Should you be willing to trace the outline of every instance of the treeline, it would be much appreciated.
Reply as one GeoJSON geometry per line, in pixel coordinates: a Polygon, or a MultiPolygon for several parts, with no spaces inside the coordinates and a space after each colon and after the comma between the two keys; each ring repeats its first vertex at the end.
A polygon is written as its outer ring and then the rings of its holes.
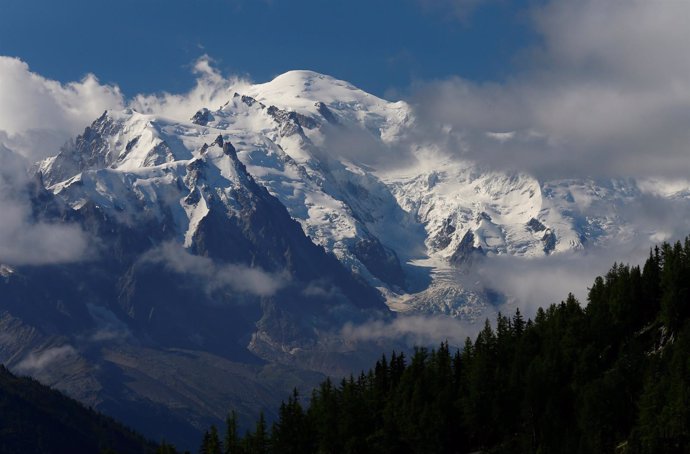
{"type": "Polygon", "coordinates": [[[336,384],[327,379],[311,395],[308,406],[302,404],[296,392],[281,406],[278,419],[269,429],[262,416],[253,431],[238,436],[235,416],[229,416],[223,436],[214,428],[206,433],[199,452],[205,454],[332,453],[690,453],[690,237],[684,242],[655,248],[642,268],[615,264],[606,276],[597,278],[589,291],[587,306],[580,303],[570,294],[564,302],[539,310],[533,320],[525,320],[518,310],[511,318],[500,314],[493,327],[488,321],[473,343],[469,338],[462,349],[452,352],[446,343],[433,350],[418,348],[408,359],[403,353],[381,358],[371,370],[336,384]]]}

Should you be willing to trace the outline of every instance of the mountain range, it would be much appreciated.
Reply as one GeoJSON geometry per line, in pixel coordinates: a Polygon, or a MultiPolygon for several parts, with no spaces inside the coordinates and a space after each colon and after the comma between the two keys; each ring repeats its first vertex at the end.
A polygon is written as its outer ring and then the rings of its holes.
{"type": "MultiPolygon", "coordinates": [[[[651,181],[574,179],[544,181],[524,173],[490,170],[450,152],[422,131],[411,104],[382,100],[338,79],[308,71],[290,71],[267,83],[243,87],[242,93],[229,93],[225,105],[202,108],[183,122],[133,110],[106,111],[80,134],[49,158],[33,165],[25,187],[34,222],[75,225],[89,243],[83,259],[69,264],[20,265],[0,264],[0,361],[13,370],[31,375],[157,439],[164,438],[183,446],[233,408],[249,420],[264,408],[271,408],[294,387],[309,389],[326,375],[346,375],[380,353],[382,343],[373,332],[363,340],[342,335],[344,327],[381,326],[404,318],[445,316],[471,327],[514,298],[477,279],[476,269],[500,257],[549,259],[576,251],[588,252],[614,243],[652,240],[659,233],[637,223],[626,208],[651,196],[661,200],[688,200],[690,191],[651,181]]],[[[513,137],[511,132],[486,132],[496,146],[513,137]]]]}

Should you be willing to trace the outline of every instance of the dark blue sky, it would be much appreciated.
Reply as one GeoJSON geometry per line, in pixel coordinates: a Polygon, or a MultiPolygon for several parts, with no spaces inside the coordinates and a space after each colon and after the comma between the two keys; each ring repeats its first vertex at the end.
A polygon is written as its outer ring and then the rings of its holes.
{"type": "Polygon", "coordinates": [[[289,69],[310,69],[345,79],[372,93],[383,95],[391,89],[404,91],[414,81],[435,79],[455,75],[478,81],[502,79],[515,68],[515,54],[533,40],[525,5],[527,1],[485,0],[462,20],[455,15],[451,5],[461,0],[64,0],[0,0],[0,55],[16,56],[27,62],[35,73],[65,82],[78,79],[92,71],[104,82],[118,84],[128,97],[140,92],[187,90],[194,82],[189,67],[200,55],[209,54],[224,74],[248,74],[254,81],[265,81],[289,69]]]}

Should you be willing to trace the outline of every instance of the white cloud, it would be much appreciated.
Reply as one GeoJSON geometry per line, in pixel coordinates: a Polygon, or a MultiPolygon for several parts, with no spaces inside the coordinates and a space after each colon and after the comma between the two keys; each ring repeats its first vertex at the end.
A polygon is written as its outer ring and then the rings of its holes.
{"type": "Polygon", "coordinates": [[[0,143],[4,142],[9,148],[33,160],[40,159],[55,154],[60,146],[70,137],[81,131],[105,110],[122,108],[124,104],[123,97],[118,86],[102,85],[93,74],[87,74],[82,80],[63,84],[56,81],[47,79],[31,71],[26,63],[16,58],[0,56],[0,143]]]}
{"type": "Polygon", "coordinates": [[[224,289],[229,289],[258,296],[272,296],[287,284],[289,278],[283,274],[268,273],[258,268],[234,264],[217,264],[210,258],[191,254],[181,246],[171,241],[149,251],[143,258],[144,261],[163,263],[169,269],[177,273],[191,275],[202,279],[208,292],[224,289]]]}
{"type": "Polygon", "coordinates": [[[478,332],[479,325],[466,322],[448,316],[404,315],[399,314],[390,320],[374,320],[360,324],[347,323],[343,327],[340,334],[345,340],[354,342],[381,341],[397,341],[404,342],[409,346],[434,346],[446,341],[453,346],[462,346],[467,337],[474,338],[478,332]]]}
{"type": "Polygon", "coordinates": [[[47,367],[64,360],[76,358],[78,355],[77,351],[71,345],[64,345],[62,346],[49,348],[45,350],[30,353],[21,361],[15,366],[16,370],[23,373],[35,373],[40,372],[47,367]]]}
{"type": "Polygon", "coordinates": [[[88,242],[84,233],[78,226],[67,224],[47,223],[43,222],[33,223],[29,221],[26,206],[10,200],[0,199],[0,210],[3,214],[0,223],[0,262],[11,265],[33,265],[58,264],[83,260],[89,254],[88,242]]]}
{"type": "Polygon", "coordinates": [[[205,55],[195,61],[191,71],[197,76],[195,87],[185,93],[179,94],[167,93],[139,94],[127,101],[117,85],[102,84],[94,74],[88,74],[78,81],[63,83],[48,79],[31,71],[28,64],[17,58],[0,56],[0,143],[34,161],[56,154],[60,146],[79,133],[106,110],[115,110],[129,107],[144,113],[151,113],[187,122],[201,107],[217,108],[228,101],[236,90],[240,91],[249,83],[239,77],[224,77],[213,65],[212,59],[205,55]]]}
{"type": "Polygon", "coordinates": [[[242,91],[242,87],[246,86],[250,83],[238,77],[224,77],[213,65],[213,61],[209,56],[205,55],[197,59],[193,67],[193,72],[197,77],[195,85],[189,92],[181,94],[164,93],[154,94],[140,94],[134,97],[129,103],[131,108],[144,113],[151,113],[181,121],[187,121],[200,109],[205,107],[214,110],[220,107],[230,100],[235,91],[242,91]]]}
{"type": "Polygon", "coordinates": [[[690,13],[690,3],[650,1],[603,2],[590,0],[576,3],[560,0],[554,0],[534,11],[534,25],[543,38],[541,46],[526,50],[521,56],[524,69],[504,83],[479,84],[456,77],[419,86],[413,98],[420,121],[427,129],[428,140],[434,140],[442,124],[448,132],[444,146],[446,150],[495,168],[526,171],[545,179],[569,176],[654,176],[668,178],[686,176],[690,171],[690,129],[690,49],[690,29],[685,22],[690,13]],[[486,135],[496,131],[515,132],[512,139],[499,142],[486,135]]]}
{"type": "Polygon", "coordinates": [[[46,222],[33,217],[28,191],[29,178],[26,172],[26,161],[0,144],[0,263],[12,265],[26,265],[53,264],[77,261],[87,257],[90,252],[88,237],[78,225],[46,222]]]}
{"type": "MultiPolygon", "coordinates": [[[[563,301],[571,291],[581,302],[586,303],[588,291],[597,276],[606,274],[614,263],[624,263],[632,266],[644,264],[652,247],[664,241],[674,242],[685,237],[690,231],[690,201],[687,197],[663,198],[658,195],[659,187],[656,182],[647,182],[648,186],[643,186],[643,192],[630,201],[617,207],[615,215],[624,220],[638,232],[632,236],[622,232],[620,237],[615,237],[603,244],[581,250],[570,251],[537,258],[502,255],[487,257],[477,263],[476,269],[466,279],[471,282],[479,281],[484,287],[504,294],[528,316],[533,316],[538,308],[563,301]]],[[[677,186],[666,187],[673,195],[676,190],[687,191],[688,182],[676,182],[677,186]]],[[[504,309],[504,313],[510,313],[514,309],[504,309]]],[[[668,191],[662,195],[668,196],[668,191]]]]}
{"type": "Polygon", "coordinates": [[[105,307],[95,305],[87,303],[87,308],[92,318],[96,324],[96,329],[88,339],[93,342],[102,342],[123,341],[131,338],[131,333],[127,325],[123,322],[112,312],[105,307]]]}

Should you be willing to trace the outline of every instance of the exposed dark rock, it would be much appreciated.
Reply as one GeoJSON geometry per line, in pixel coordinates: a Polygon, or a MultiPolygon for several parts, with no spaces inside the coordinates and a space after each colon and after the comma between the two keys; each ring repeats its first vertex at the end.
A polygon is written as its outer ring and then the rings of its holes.
{"type": "Polygon", "coordinates": [[[241,96],[241,101],[248,106],[252,106],[256,104],[257,104],[261,107],[259,108],[265,108],[264,104],[263,104],[252,97],[244,95],[241,96]]]}
{"type": "Polygon", "coordinates": [[[528,221],[527,225],[528,229],[532,231],[533,232],[540,232],[546,230],[546,226],[538,220],[536,218],[532,218],[528,221]]]}
{"type": "Polygon", "coordinates": [[[236,159],[237,158],[236,151],[235,147],[233,146],[231,142],[227,141],[222,145],[224,154],[225,154],[232,157],[236,159]]]}
{"type": "Polygon", "coordinates": [[[277,122],[281,125],[280,132],[281,136],[290,136],[294,134],[304,134],[302,127],[303,128],[312,129],[318,127],[318,122],[312,118],[298,113],[297,112],[280,109],[274,106],[269,106],[266,112],[277,122]]]}
{"type": "Polygon", "coordinates": [[[437,184],[439,180],[439,176],[438,172],[432,172],[428,175],[427,180],[427,187],[428,189],[432,189],[437,184]]]}
{"type": "Polygon", "coordinates": [[[543,250],[546,254],[550,254],[555,248],[557,239],[555,233],[551,229],[547,227],[541,222],[535,218],[531,218],[527,224],[527,229],[535,233],[544,232],[542,236],[541,241],[543,244],[543,250]]]}
{"type": "Polygon", "coordinates": [[[315,105],[317,108],[318,113],[322,115],[327,122],[336,125],[340,123],[337,118],[333,113],[327,106],[324,102],[317,102],[315,105]]]}
{"type": "Polygon", "coordinates": [[[191,191],[190,192],[184,200],[185,204],[190,205],[196,205],[201,199],[201,195],[198,189],[196,188],[191,191]]]}
{"type": "Polygon", "coordinates": [[[483,211],[477,215],[477,221],[480,222],[484,220],[491,222],[492,220],[491,216],[487,213],[483,211]]]}
{"type": "Polygon", "coordinates": [[[194,114],[195,115],[191,118],[191,122],[198,125],[205,126],[211,121],[213,120],[213,116],[210,111],[210,110],[206,108],[202,108],[194,114]]]}
{"type": "Polygon", "coordinates": [[[557,239],[555,233],[550,229],[546,229],[544,234],[541,240],[543,244],[543,249],[546,254],[550,254],[555,248],[557,239]]]}
{"type": "Polygon", "coordinates": [[[474,256],[479,255],[484,255],[484,252],[481,246],[475,247],[474,244],[474,233],[470,230],[468,230],[463,237],[455,252],[453,254],[450,259],[451,264],[461,267],[469,267],[471,264],[474,256]]]}
{"type": "Polygon", "coordinates": [[[396,286],[400,288],[405,288],[405,276],[400,264],[397,254],[392,250],[383,246],[377,238],[373,237],[368,237],[357,241],[352,248],[353,253],[367,268],[372,274],[387,284],[396,286]]]}
{"type": "Polygon", "coordinates": [[[136,137],[128,142],[125,148],[125,150],[127,153],[131,151],[138,142],[139,140],[139,136],[136,137]]]}
{"type": "Polygon", "coordinates": [[[439,232],[436,236],[432,238],[431,243],[432,247],[438,250],[446,249],[451,242],[454,234],[456,230],[453,220],[450,218],[445,219],[439,232]]]}

